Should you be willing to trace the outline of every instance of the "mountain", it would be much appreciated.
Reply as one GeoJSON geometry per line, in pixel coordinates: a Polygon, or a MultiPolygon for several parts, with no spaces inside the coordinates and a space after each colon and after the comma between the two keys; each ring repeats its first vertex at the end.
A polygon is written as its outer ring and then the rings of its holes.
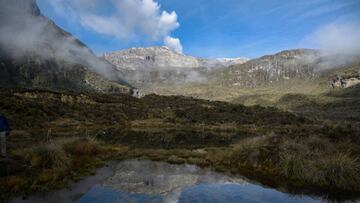
{"type": "Polygon", "coordinates": [[[118,71],[125,75],[131,84],[141,87],[162,84],[179,84],[191,82],[202,82],[206,78],[205,73],[212,69],[224,67],[235,64],[240,64],[246,62],[247,58],[238,58],[232,59],[228,58],[220,59],[207,59],[189,56],[173,51],[166,47],[150,47],[146,48],[133,48],[126,50],[109,53],[106,53],[102,56],[108,61],[117,67],[118,71]]]}
{"type": "Polygon", "coordinates": [[[255,88],[293,80],[315,80],[327,71],[334,69],[340,69],[357,61],[360,61],[360,58],[355,56],[349,56],[337,54],[327,55],[317,50],[305,49],[296,49],[292,50],[286,50],[272,55],[268,55],[246,62],[248,63],[234,65],[226,68],[214,71],[211,75],[213,80],[217,84],[225,86],[232,86],[244,88],[255,88]]]}
{"type": "Polygon", "coordinates": [[[242,64],[250,60],[248,59],[243,57],[240,57],[236,58],[219,58],[215,59],[215,63],[216,62],[220,64],[220,66],[227,67],[233,65],[242,64]]]}
{"type": "Polygon", "coordinates": [[[315,50],[298,49],[296,50],[291,50],[283,51],[277,54],[264,56],[257,59],[251,60],[244,64],[230,66],[212,73],[213,78],[218,83],[225,86],[234,86],[248,88],[256,87],[294,78],[310,78],[314,77],[315,67],[320,56],[320,53],[315,50]]]}
{"type": "Polygon", "coordinates": [[[287,50],[277,53],[250,60],[245,63],[223,67],[204,72],[202,75],[203,79],[201,83],[195,83],[191,82],[187,83],[172,85],[157,84],[153,86],[143,87],[142,90],[145,94],[154,93],[165,95],[182,95],[205,99],[216,100],[240,103],[248,105],[276,105],[279,100],[285,95],[290,94],[317,95],[321,95],[333,90],[351,87],[358,87],[360,82],[360,57],[338,54],[327,54],[318,50],[304,49],[295,49],[293,50],[287,50]]]}
{"type": "Polygon", "coordinates": [[[131,91],[131,87],[127,83],[113,65],[93,54],[89,48],[69,33],[63,30],[52,21],[42,15],[37,5],[35,0],[0,0],[0,86],[7,87],[16,87],[37,88],[57,90],[88,91],[106,92],[127,93],[131,91]]]}

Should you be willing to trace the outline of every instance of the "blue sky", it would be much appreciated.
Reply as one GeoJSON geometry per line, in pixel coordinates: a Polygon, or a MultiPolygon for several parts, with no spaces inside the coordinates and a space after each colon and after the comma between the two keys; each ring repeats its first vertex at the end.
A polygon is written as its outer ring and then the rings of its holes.
{"type": "Polygon", "coordinates": [[[130,0],[105,0],[95,4],[96,0],[74,0],[66,5],[67,0],[37,0],[43,14],[55,21],[59,26],[70,32],[90,47],[94,52],[99,54],[111,51],[143,46],[163,45],[163,37],[168,36],[179,39],[182,45],[184,54],[205,57],[237,57],[242,56],[253,58],[287,49],[303,47],[316,48],[306,42],[306,39],[322,27],[333,24],[339,25],[349,23],[360,24],[360,0],[355,0],[223,0],[131,0],[133,1],[153,1],[161,6],[157,12],[155,8],[154,13],[159,12],[159,16],[155,16],[154,20],[144,25],[144,18],[136,14],[147,10],[122,10],[125,4],[120,4],[119,8],[114,7],[115,2],[128,1],[130,0]],[[169,23],[160,27],[161,32],[157,32],[158,21],[156,21],[163,11],[167,12],[165,17],[169,18],[169,23]],[[87,18],[94,13],[97,17],[106,16],[112,21],[98,21],[99,18],[87,18]],[[88,20],[84,23],[82,13],[88,20]],[[172,11],[176,11],[176,16],[172,15],[172,11]],[[154,29],[149,25],[154,22],[154,29]],[[96,25],[105,26],[97,29],[96,25]],[[126,23],[118,24],[117,20],[126,23]],[[115,30],[121,26],[121,31],[115,30]],[[78,1],[78,4],[71,3],[78,1]],[[125,22],[122,18],[128,19],[125,22]],[[126,34],[122,35],[123,30],[126,34]]]}

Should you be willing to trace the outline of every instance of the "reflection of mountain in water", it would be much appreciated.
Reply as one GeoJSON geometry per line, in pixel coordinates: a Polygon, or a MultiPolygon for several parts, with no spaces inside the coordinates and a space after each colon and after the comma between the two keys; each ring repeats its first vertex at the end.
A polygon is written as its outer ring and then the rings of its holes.
{"type": "Polygon", "coordinates": [[[132,160],[134,161],[125,161],[120,163],[116,166],[114,175],[106,179],[101,186],[94,187],[78,201],[79,203],[106,202],[203,202],[291,202],[295,203],[300,202],[318,202],[320,201],[306,196],[301,197],[289,195],[276,190],[249,183],[242,179],[237,177],[233,177],[203,169],[195,166],[187,165],[174,165],[158,162],[132,160]]]}
{"type": "Polygon", "coordinates": [[[226,183],[230,182],[237,183],[245,183],[242,179],[231,178],[217,173],[199,169],[198,167],[189,165],[173,165],[161,162],[143,161],[126,161],[120,163],[116,168],[115,174],[104,182],[103,186],[114,188],[133,193],[140,193],[154,195],[165,195],[182,188],[202,183],[226,183]]]}
{"type": "Polygon", "coordinates": [[[304,196],[292,195],[247,182],[241,178],[237,177],[232,177],[190,165],[174,165],[165,163],[149,161],[132,160],[109,164],[110,166],[99,169],[95,176],[89,177],[77,183],[75,183],[69,188],[56,191],[45,194],[39,194],[28,197],[27,199],[19,198],[11,200],[10,202],[21,203],[65,203],[69,202],[88,203],[92,203],[101,202],[106,203],[151,202],[235,202],[289,202],[293,203],[310,202],[322,202],[322,199],[315,199],[309,196],[304,196]]]}

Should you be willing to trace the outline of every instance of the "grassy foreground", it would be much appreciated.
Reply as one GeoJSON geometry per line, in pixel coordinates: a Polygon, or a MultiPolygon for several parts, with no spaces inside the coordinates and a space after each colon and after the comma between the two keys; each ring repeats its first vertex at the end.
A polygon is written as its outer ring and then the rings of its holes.
{"type": "Polygon", "coordinates": [[[349,121],[345,122],[313,120],[290,113],[280,111],[274,108],[257,106],[249,107],[221,102],[215,102],[175,96],[167,97],[151,95],[138,99],[125,95],[105,95],[77,94],[27,90],[1,90],[0,109],[10,120],[15,130],[9,140],[10,155],[24,166],[24,170],[0,178],[1,199],[6,199],[11,196],[22,195],[64,187],[71,182],[93,173],[97,167],[102,166],[107,160],[114,159],[143,158],[165,161],[172,163],[190,163],[223,171],[242,174],[267,185],[280,188],[306,190],[337,195],[341,193],[360,197],[360,129],[358,123],[349,121]]]}

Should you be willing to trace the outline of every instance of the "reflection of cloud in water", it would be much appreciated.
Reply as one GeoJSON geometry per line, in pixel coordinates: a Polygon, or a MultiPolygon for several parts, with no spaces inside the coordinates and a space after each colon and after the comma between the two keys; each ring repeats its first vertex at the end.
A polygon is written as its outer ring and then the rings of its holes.
{"type": "Polygon", "coordinates": [[[158,194],[166,194],[176,189],[202,183],[224,183],[228,182],[235,183],[235,182],[244,183],[243,179],[236,179],[190,165],[174,165],[160,162],[144,161],[125,161],[118,164],[115,174],[106,180],[103,185],[135,193],[158,194]]]}
{"type": "Polygon", "coordinates": [[[152,195],[160,195],[164,196],[166,202],[177,202],[183,188],[189,187],[201,183],[245,183],[245,181],[241,179],[237,179],[207,170],[202,169],[198,167],[190,165],[174,165],[160,162],[144,161],[133,161],[128,161],[120,162],[116,168],[114,175],[107,179],[102,185],[106,187],[109,187],[132,193],[138,193],[152,195]]]}
{"type": "Polygon", "coordinates": [[[293,203],[312,202],[321,202],[324,200],[318,199],[314,199],[308,196],[291,195],[258,185],[249,183],[240,178],[232,177],[190,165],[174,165],[165,163],[148,161],[130,160],[131,161],[115,162],[99,170],[95,176],[92,176],[72,185],[69,189],[64,189],[44,194],[40,194],[34,195],[25,200],[20,198],[14,199],[9,202],[21,203],[25,202],[34,203],[63,203],[76,201],[80,203],[106,202],[107,203],[132,202],[164,202],[168,203],[179,202],[264,202],[289,202],[293,203]]]}

